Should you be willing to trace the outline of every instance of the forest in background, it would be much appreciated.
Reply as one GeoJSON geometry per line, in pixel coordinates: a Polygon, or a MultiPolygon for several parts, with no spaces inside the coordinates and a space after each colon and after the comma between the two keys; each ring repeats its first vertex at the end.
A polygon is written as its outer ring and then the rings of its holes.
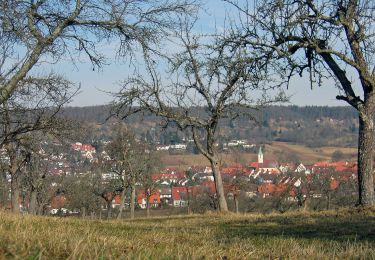
{"type": "MultiPolygon", "coordinates": [[[[247,140],[252,143],[269,143],[273,141],[278,141],[304,145],[309,147],[332,146],[353,147],[357,145],[358,123],[357,113],[353,108],[345,106],[339,107],[317,106],[308,106],[304,107],[292,106],[270,106],[258,111],[251,111],[251,114],[255,116],[255,121],[246,116],[241,117],[234,120],[222,119],[219,135],[219,140],[226,142],[237,139],[242,139],[247,140]]],[[[150,143],[171,144],[183,142],[190,138],[189,134],[177,130],[173,125],[166,128],[164,127],[166,123],[160,118],[149,114],[138,114],[128,117],[124,122],[131,127],[136,132],[138,137],[150,143]]],[[[68,107],[64,108],[62,115],[67,118],[76,120],[82,123],[97,126],[91,129],[96,132],[94,135],[106,139],[108,127],[113,121],[109,118],[111,107],[103,104],[102,106],[74,107],[68,107]]],[[[204,108],[192,108],[197,113],[204,113],[204,108]]]]}

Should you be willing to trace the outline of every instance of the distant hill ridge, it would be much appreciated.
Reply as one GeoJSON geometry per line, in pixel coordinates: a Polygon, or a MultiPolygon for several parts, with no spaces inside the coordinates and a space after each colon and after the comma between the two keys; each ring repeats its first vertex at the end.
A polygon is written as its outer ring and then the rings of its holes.
{"type": "MultiPolygon", "coordinates": [[[[246,139],[252,142],[263,143],[278,141],[300,144],[312,147],[329,146],[356,146],[357,142],[358,124],[357,112],[353,108],[346,106],[333,107],[323,106],[307,106],[303,107],[295,106],[268,106],[257,112],[253,115],[257,118],[257,123],[246,117],[239,118],[235,120],[223,119],[220,124],[220,140],[227,141],[237,139],[246,139]]],[[[136,129],[137,134],[151,142],[170,143],[174,143],[179,142],[185,138],[186,134],[177,133],[173,127],[162,131],[160,124],[162,122],[160,118],[149,114],[138,114],[128,118],[126,122],[131,126],[136,129]]],[[[100,106],[76,107],[67,107],[61,112],[64,116],[81,122],[96,123],[105,123],[110,113],[111,108],[107,105],[100,106]]],[[[205,113],[204,108],[194,107],[194,113],[205,113]]]]}
{"type": "MultiPolygon", "coordinates": [[[[269,106],[262,109],[258,114],[263,120],[275,119],[280,117],[286,120],[297,120],[301,119],[308,120],[314,120],[325,117],[339,120],[356,119],[357,113],[352,107],[346,106],[338,106],[334,107],[324,106],[305,106],[303,107],[291,105],[292,106],[269,106]]],[[[99,105],[97,106],[73,107],[65,107],[63,110],[63,114],[69,118],[77,120],[81,120],[91,122],[104,122],[110,114],[111,107],[108,105],[99,105]]]]}

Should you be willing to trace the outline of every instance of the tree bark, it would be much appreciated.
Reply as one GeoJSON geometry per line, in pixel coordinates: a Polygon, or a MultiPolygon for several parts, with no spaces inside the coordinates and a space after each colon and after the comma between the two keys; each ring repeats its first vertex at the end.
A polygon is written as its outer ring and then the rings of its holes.
{"type": "Polygon", "coordinates": [[[133,219],[134,219],[135,215],[135,205],[136,195],[135,186],[133,183],[131,186],[131,190],[130,207],[130,218],[133,219]]]}
{"type": "Polygon", "coordinates": [[[43,215],[44,213],[44,206],[45,205],[41,204],[39,206],[38,204],[37,213],[35,214],[39,215],[43,215]]]}
{"type": "Polygon", "coordinates": [[[309,207],[309,197],[308,194],[304,200],[303,205],[303,211],[308,211],[309,207]]]}
{"type": "MultiPolygon", "coordinates": [[[[374,123],[373,119],[374,113],[372,113],[372,107],[370,108],[366,107],[364,111],[359,111],[359,128],[358,151],[358,181],[359,199],[358,204],[362,206],[371,206],[375,204],[374,195],[373,172],[373,160],[374,138],[374,123]]],[[[370,105],[375,107],[375,104],[370,105]]]]}
{"type": "Polygon", "coordinates": [[[125,203],[125,198],[126,190],[125,187],[121,193],[121,197],[119,211],[117,218],[118,220],[122,218],[122,214],[124,209],[125,203]]]}
{"type": "Polygon", "coordinates": [[[18,178],[14,175],[16,174],[12,174],[11,178],[11,204],[12,212],[15,213],[20,213],[19,200],[20,191],[19,189],[18,182],[18,178]]]}
{"type": "Polygon", "coordinates": [[[331,206],[331,192],[328,192],[327,197],[327,210],[330,210],[331,206]]]}
{"type": "Polygon", "coordinates": [[[107,202],[107,218],[108,220],[111,219],[112,213],[112,200],[108,201],[107,202]]]}
{"type": "Polygon", "coordinates": [[[147,199],[146,204],[146,217],[149,218],[150,216],[150,205],[149,201],[150,197],[148,196],[145,198],[147,199]]]}
{"type": "Polygon", "coordinates": [[[219,167],[219,162],[218,164],[217,160],[210,160],[213,173],[213,175],[215,183],[217,198],[218,203],[219,207],[219,211],[224,212],[228,211],[228,208],[227,203],[225,197],[224,189],[219,167]]]}
{"type": "Polygon", "coordinates": [[[210,128],[206,129],[207,133],[207,138],[206,149],[202,144],[197,136],[196,128],[192,127],[193,138],[196,145],[198,149],[209,161],[211,165],[212,170],[215,184],[217,200],[219,205],[218,209],[223,212],[228,211],[228,208],[226,200],[222,181],[219,166],[218,160],[216,155],[217,153],[214,146],[215,141],[214,137],[215,131],[217,125],[217,121],[213,121],[210,128]]]}
{"type": "Polygon", "coordinates": [[[83,220],[86,216],[86,207],[82,207],[81,210],[81,218],[83,218],[83,220]]]}
{"type": "Polygon", "coordinates": [[[187,214],[190,215],[191,213],[191,208],[190,201],[191,201],[189,188],[187,186],[187,204],[188,202],[187,207],[187,214]]]}
{"type": "Polygon", "coordinates": [[[37,199],[37,190],[33,188],[32,189],[30,195],[29,210],[29,214],[34,215],[36,215],[37,199]]]}
{"type": "Polygon", "coordinates": [[[237,213],[238,215],[239,211],[239,207],[237,195],[238,194],[234,194],[234,198],[235,208],[235,213],[237,213]]]}

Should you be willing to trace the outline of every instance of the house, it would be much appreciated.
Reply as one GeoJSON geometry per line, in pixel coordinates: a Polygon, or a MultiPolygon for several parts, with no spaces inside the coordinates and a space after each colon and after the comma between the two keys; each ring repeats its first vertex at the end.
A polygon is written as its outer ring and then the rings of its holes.
{"type": "Polygon", "coordinates": [[[185,150],[187,149],[187,145],[185,144],[172,144],[174,145],[170,145],[170,149],[177,150],[185,150]]]}
{"type": "Polygon", "coordinates": [[[321,161],[323,162],[318,162],[314,164],[312,169],[314,173],[315,172],[320,171],[324,169],[329,169],[333,170],[337,172],[350,171],[356,172],[357,170],[357,163],[355,162],[340,161],[336,162],[331,162],[321,161]]]}
{"type": "Polygon", "coordinates": [[[181,171],[174,169],[165,169],[165,170],[159,173],[153,173],[151,177],[153,181],[159,183],[159,184],[168,185],[168,186],[173,183],[177,183],[180,179],[181,180],[185,178],[185,173],[182,171],[181,171]]]}
{"type": "Polygon", "coordinates": [[[249,168],[253,170],[249,175],[253,175],[260,172],[264,173],[273,174],[279,174],[282,172],[279,170],[279,166],[277,161],[271,160],[264,160],[263,152],[261,146],[259,149],[258,156],[258,160],[259,161],[250,163],[249,168]]]}
{"type": "Polygon", "coordinates": [[[159,190],[160,196],[160,200],[166,204],[171,205],[172,203],[172,189],[170,188],[160,188],[159,190]]]}
{"type": "Polygon", "coordinates": [[[54,209],[59,209],[65,206],[66,201],[66,197],[63,195],[57,195],[53,197],[52,196],[50,203],[51,208],[54,209]]]}
{"type": "Polygon", "coordinates": [[[170,148],[170,146],[168,145],[157,145],[156,148],[157,151],[168,151],[170,148]]]}
{"type": "Polygon", "coordinates": [[[192,166],[188,168],[187,172],[189,176],[190,179],[196,182],[199,181],[213,181],[214,179],[213,175],[212,174],[212,170],[210,166],[192,166]]]}
{"type": "MultiPolygon", "coordinates": [[[[160,194],[159,190],[153,190],[150,195],[148,199],[149,206],[152,208],[156,208],[160,206],[161,202],[160,198],[160,194]]],[[[138,206],[143,209],[146,209],[147,207],[147,198],[145,190],[140,190],[138,191],[137,200],[138,206]]]]}
{"type": "Polygon", "coordinates": [[[289,185],[283,184],[278,184],[266,183],[258,186],[258,194],[262,196],[264,198],[270,196],[280,196],[284,194],[291,196],[294,196],[294,188],[289,185]]]}
{"type": "Polygon", "coordinates": [[[76,151],[87,152],[95,153],[96,151],[95,147],[91,146],[93,145],[87,144],[83,144],[79,142],[77,142],[71,145],[72,149],[76,151]]]}
{"type": "Polygon", "coordinates": [[[306,166],[301,163],[296,167],[295,172],[309,174],[311,173],[306,166]]]}
{"type": "Polygon", "coordinates": [[[112,208],[115,208],[120,206],[121,202],[121,196],[117,194],[117,196],[116,194],[112,201],[112,208]]]}
{"type": "Polygon", "coordinates": [[[232,177],[238,175],[249,175],[251,172],[251,170],[247,168],[240,164],[234,164],[236,165],[231,165],[227,167],[224,167],[220,169],[220,172],[223,177],[227,176],[228,177],[232,177]]]}
{"type": "Polygon", "coordinates": [[[250,198],[257,196],[258,190],[258,186],[257,184],[249,183],[246,185],[241,189],[249,199],[250,198]]]}
{"type": "Polygon", "coordinates": [[[189,189],[189,187],[172,187],[172,196],[173,206],[176,207],[184,207],[188,205],[189,197],[190,196],[189,192],[191,192],[189,189]]]}

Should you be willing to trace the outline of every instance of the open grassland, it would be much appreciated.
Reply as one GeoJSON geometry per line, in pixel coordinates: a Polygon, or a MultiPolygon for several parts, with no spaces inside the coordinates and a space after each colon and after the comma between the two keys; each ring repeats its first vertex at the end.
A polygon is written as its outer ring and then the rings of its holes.
{"type": "Polygon", "coordinates": [[[296,212],[281,215],[277,214],[265,215],[218,215],[214,214],[142,219],[131,221],[106,221],[24,216],[17,216],[6,213],[0,213],[0,258],[41,259],[119,259],[227,259],[345,259],[349,258],[364,259],[375,259],[375,210],[344,209],[344,210],[316,213],[302,213],[296,212]]]}
{"type": "MultiPolygon", "coordinates": [[[[345,157],[345,160],[356,160],[357,148],[335,147],[324,147],[312,148],[304,146],[282,142],[274,142],[270,145],[266,145],[265,152],[265,159],[267,160],[271,159],[278,160],[278,155],[285,153],[294,154],[298,156],[304,164],[312,164],[318,161],[327,161],[331,160],[332,153],[337,150],[342,152],[345,157]]],[[[164,165],[167,167],[179,168],[183,170],[192,165],[201,166],[205,166],[209,165],[207,159],[202,155],[187,154],[169,155],[168,152],[164,152],[162,157],[164,165]]],[[[229,165],[238,163],[245,164],[257,160],[257,154],[253,153],[235,152],[237,153],[224,153],[220,154],[221,164],[225,164],[229,165]]]]}
{"type": "Polygon", "coordinates": [[[345,157],[346,160],[356,160],[356,156],[357,150],[356,148],[342,147],[334,147],[328,146],[324,147],[312,148],[301,145],[293,144],[282,142],[274,142],[270,145],[266,145],[266,150],[273,156],[279,152],[287,152],[292,154],[296,154],[303,162],[308,163],[314,163],[318,161],[323,161],[327,160],[327,161],[331,160],[332,153],[336,151],[341,151],[345,157]]]}

